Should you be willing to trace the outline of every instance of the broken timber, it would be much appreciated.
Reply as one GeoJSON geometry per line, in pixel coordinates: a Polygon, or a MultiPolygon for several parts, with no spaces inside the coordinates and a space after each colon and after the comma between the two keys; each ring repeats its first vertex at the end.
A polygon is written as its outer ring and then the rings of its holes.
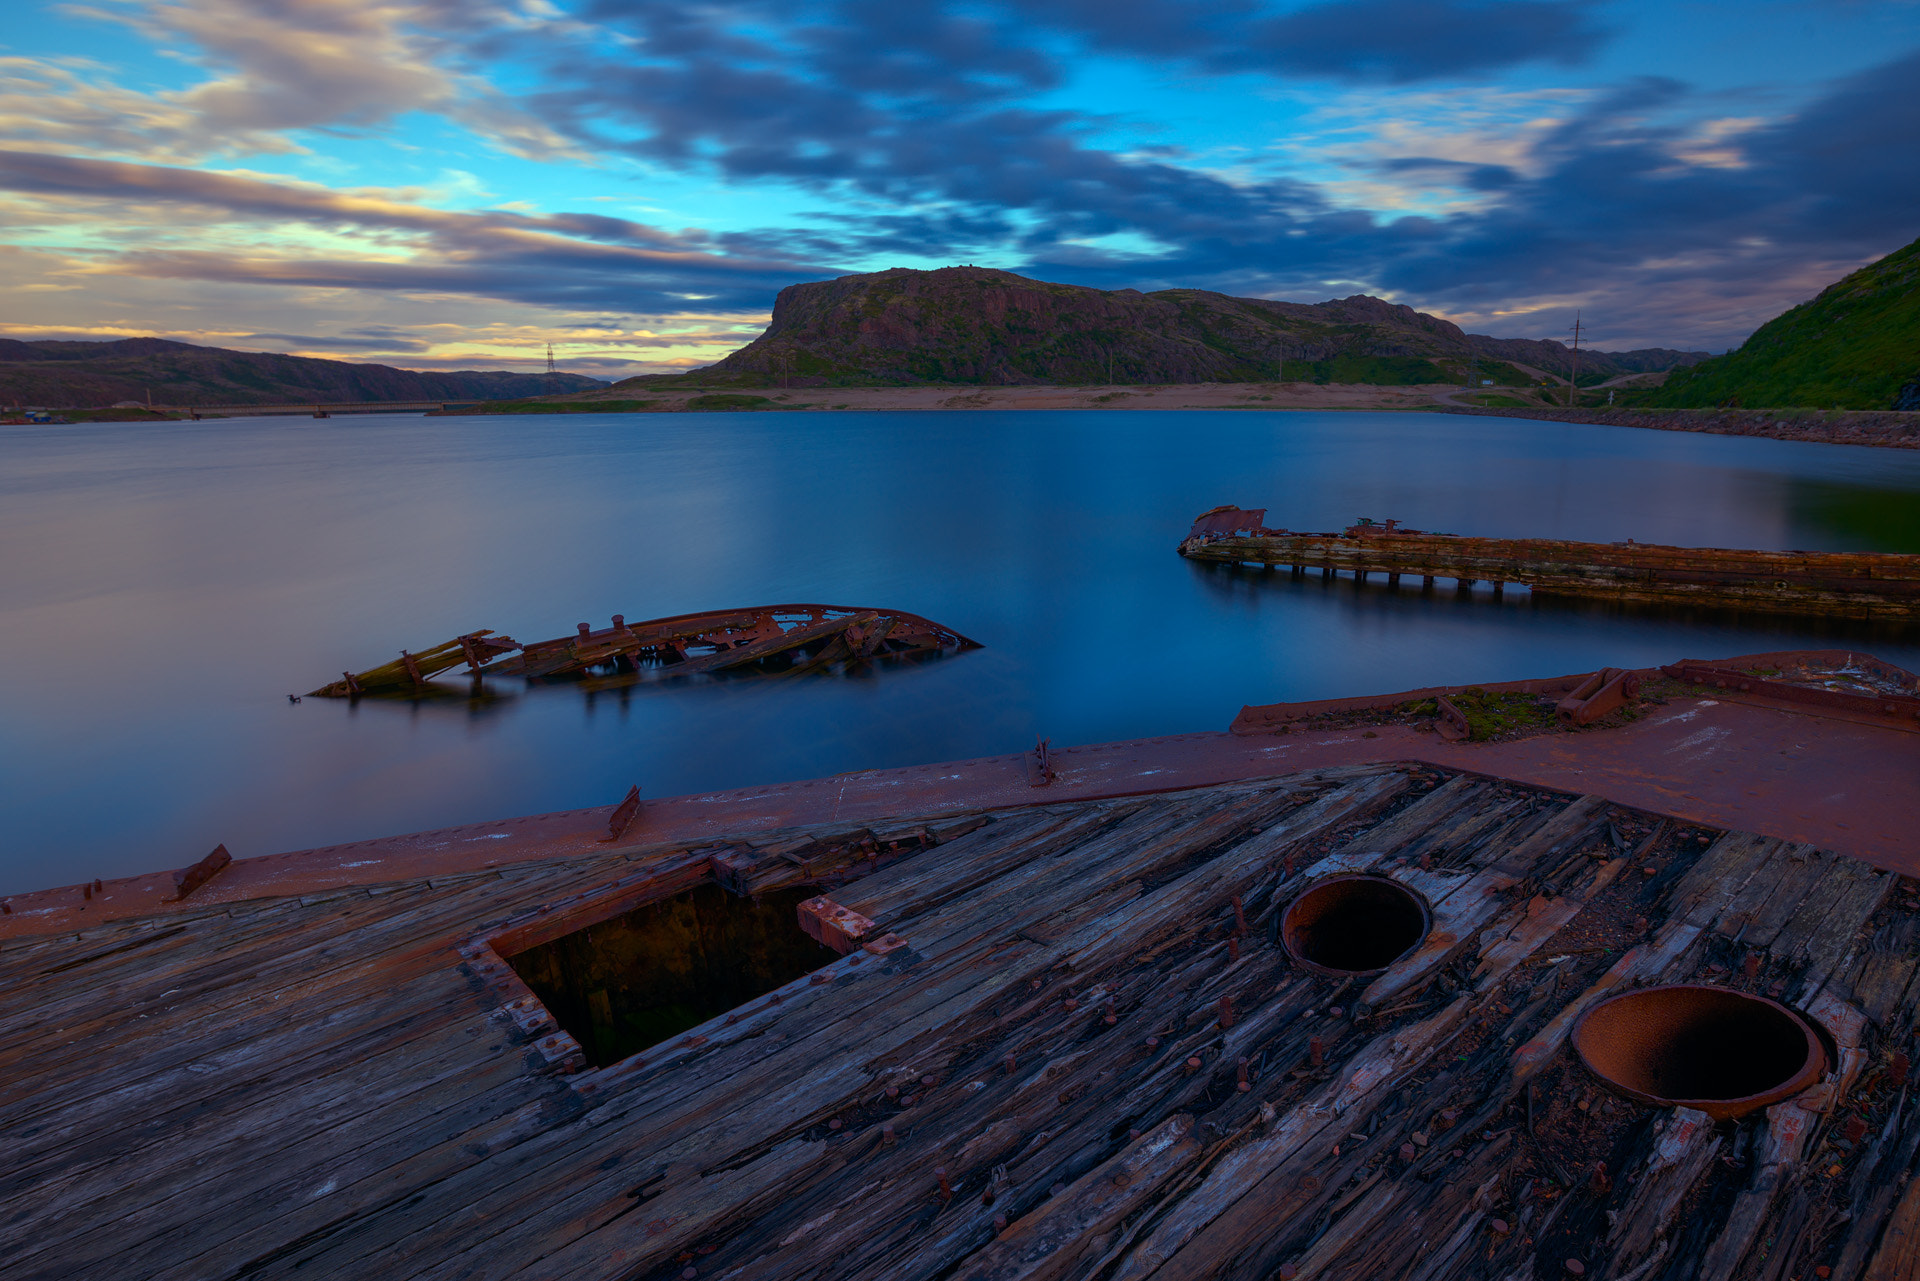
{"type": "Polygon", "coordinates": [[[1631,542],[1603,544],[1544,539],[1494,539],[1423,532],[1364,521],[1338,533],[1300,533],[1264,527],[1265,510],[1228,506],[1201,515],[1178,550],[1191,559],[1320,571],[1328,577],[1345,572],[1363,581],[1370,574],[1421,576],[1426,586],[1443,577],[1464,588],[1478,582],[1526,584],[1535,594],[1589,597],[1629,602],[1698,605],[1841,617],[1911,620],[1920,617],[1920,554],[1836,553],[1686,548],[1631,542]]]}
{"type": "Polygon", "coordinates": [[[861,1279],[1012,1278],[1484,1281],[1575,1275],[1655,1281],[1911,1277],[1920,1213],[1920,1113],[1909,1094],[1920,967],[1920,901],[1899,877],[1803,844],[1676,823],[1600,800],[1432,768],[1371,764],[1145,796],[893,816],[884,828],[815,825],[684,846],[640,847],[294,898],[243,901],[6,942],[0,949],[0,1140],[0,1250],[10,1277],[133,1276],[861,1279]],[[595,1069],[511,965],[518,953],[647,903],[715,885],[743,895],[816,886],[815,917],[839,921],[847,951],[814,971],[627,1058],[595,1069]],[[1765,995],[1817,1021],[1834,1043],[1832,1070],[1809,1092],[1724,1128],[1605,1091],[1566,1047],[1580,1014],[1607,996],[1674,981],[1765,995]],[[1295,967],[1274,936],[1284,908],[1325,876],[1384,876],[1432,906],[1427,940],[1380,973],[1344,979],[1295,967]]]}
{"type": "Polygon", "coordinates": [[[485,630],[467,635],[359,674],[343,673],[343,679],[311,692],[314,696],[345,697],[371,692],[419,690],[432,675],[466,662],[470,675],[490,677],[559,678],[603,674],[683,676],[757,667],[784,675],[814,670],[842,661],[979,648],[978,643],[920,616],[899,611],[816,604],[789,604],[682,615],[631,624],[614,614],[611,627],[597,630],[581,622],[575,635],[523,645],[485,630]]]}

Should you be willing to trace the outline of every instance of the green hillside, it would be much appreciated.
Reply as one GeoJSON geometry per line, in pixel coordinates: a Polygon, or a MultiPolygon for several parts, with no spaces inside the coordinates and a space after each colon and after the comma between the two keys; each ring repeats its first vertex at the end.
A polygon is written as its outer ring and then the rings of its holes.
{"type": "Polygon", "coordinates": [[[1727,405],[1749,408],[1804,407],[1867,410],[1918,408],[1920,373],[1920,240],[1832,284],[1815,298],[1792,309],[1759,328],[1738,351],[1672,372],[1663,386],[1641,403],[1661,407],[1707,407],[1727,405]]]}

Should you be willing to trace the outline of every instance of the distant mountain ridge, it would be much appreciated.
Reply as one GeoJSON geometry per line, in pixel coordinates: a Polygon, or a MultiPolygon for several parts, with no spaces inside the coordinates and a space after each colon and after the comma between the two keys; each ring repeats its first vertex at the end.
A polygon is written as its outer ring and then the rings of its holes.
{"type": "Polygon", "coordinates": [[[574,374],[527,374],[502,371],[421,372],[386,366],[207,347],[151,337],[108,341],[23,341],[0,338],[0,404],[79,408],[106,406],[122,400],[145,400],[150,392],[155,405],[196,406],[223,404],[499,399],[606,387],[605,381],[574,374]]]}
{"type": "MultiPolygon", "coordinates": [[[[1469,372],[1508,386],[1534,382],[1540,370],[1566,377],[1574,369],[1572,352],[1560,342],[1470,336],[1451,322],[1367,295],[1313,304],[1235,297],[1203,290],[1113,291],[1034,280],[993,268],[951,267],[929,271],[901,268],[790,286],[778,294],[770,326],[760,337],[713,365],[681,375],[645,375],[617,386],[839,386],[935,383],[968,385],[1299,381],[1392,384],[1459,383],[1469,372]]],[[[1649,349],[1627,352],[1581,351],[1579,369],[1583,384],[1622,374],[1666,370],[1706,358],[1708,353],[1649,349]]]]}
{"type": "Polygon", "coordinates": [[[1762,325],[1739,349],[1676,375],[1642,403],[1658,407],[1833,408],[1855,410],[1920,409],[1920,239],[1835,282],[1817,296],[1762,325]]]}

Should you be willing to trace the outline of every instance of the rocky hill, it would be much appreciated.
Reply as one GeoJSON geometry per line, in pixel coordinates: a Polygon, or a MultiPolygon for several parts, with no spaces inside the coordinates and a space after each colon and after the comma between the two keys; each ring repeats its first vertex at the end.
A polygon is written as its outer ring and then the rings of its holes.
{"type": "Polygon", "coordinates": [[[151,397],[155,404],[182,406],[449,399],[498,399],[536,395],[551,391],[576,392],[605,386],[604,381],[573,374],[544,375],[497,371],[419,372],[385,366],[207,347],[152,338],[104,342],[0,340],[0,405],[92,407],[151,397]]]}
{"type": "MultiPolygon", "coordinates": [[[[1460,382],[1472,367],[1479,377],[1512,387],[1539,381],[1539,370],[1565,377],[1572,368],[1571,352],[1558,342],[1497,339],[1465,333],[1453,323],[1366,295],[1315,304],[1233,297],[1203,290],[1111,291],[1034,280],[991,268],[953,267],[930,271],[898,269],[791,286],[778,294],[770,326],[760,337],[716,364],[684,375],[647,376],[617,384],[639,390],[650,384],[718,387],[907,385],[911,384],[1026,385],[1305,381],[1325,383],[1423,384],[1460,382]]],[[[1705,358],[1704,351],[1581,352],[1580,382],[1589,383],[1619,374],[1668,369],[1705,358]]]]}
{"type": "Polygon", "coordinates": [[[1920,409],[1920,244],[1919,240],[1849,275],[1759,328],[1738,350],[1676,374],[1640,403],[1662,407],[1803,407],[1856,410],[1920,409]]]}

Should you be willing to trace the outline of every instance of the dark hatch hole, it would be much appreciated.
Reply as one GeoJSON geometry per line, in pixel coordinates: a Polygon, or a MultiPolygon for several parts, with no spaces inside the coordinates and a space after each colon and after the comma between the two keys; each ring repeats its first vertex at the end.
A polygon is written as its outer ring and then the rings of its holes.
{"type": "Polygon", "coordinates": [[[834,961],[839,955],[807,935],[798,924],[797,905],[817,895],[817,886],[774,891],[750,900],[709,883],[674,898],[654,902],[505,958],[565,1031],[580,1043],[591,1067],[603,1067],[662,1042],[834,961]]]}
{"type": "Polygon", "coordinates": [[[1575,1030],[1575,1048],[1594,1072],[1634,1096],[1661,1103],[1760,1099],[1805,1085],[1824,1068],[1824,1049],[1801,1017],[1774,1002],[1736,991],[1696,985],[1674,985],[1645,989],[1602,1001],[1585,1015],[1575,1030]]]}
{"type": "Polygon", "coordinates": [[[1424,941],[1430,927],[1430,913],[1423,898],[1389,878],[1351,874],[1328,878],[1310,887],[1286,909],[1281,924],[1283,944],[1295,961],[1326,974],[1369,974],[1385,969],[1424,941]]]}

